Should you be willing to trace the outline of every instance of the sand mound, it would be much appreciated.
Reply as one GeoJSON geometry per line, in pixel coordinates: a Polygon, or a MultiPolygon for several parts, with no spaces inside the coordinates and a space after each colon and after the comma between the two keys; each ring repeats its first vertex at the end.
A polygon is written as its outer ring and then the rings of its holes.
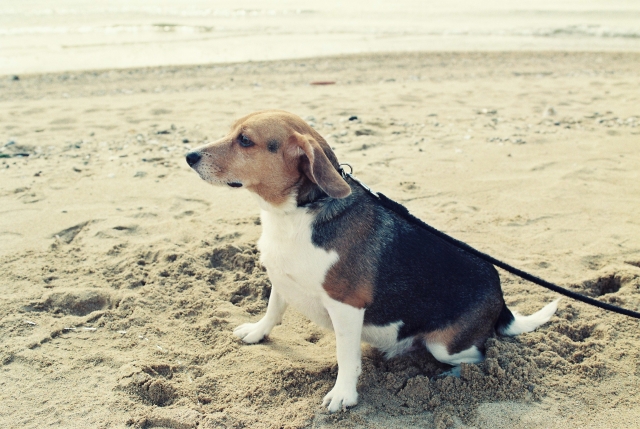
{"type": "MultiPolygon", "coordinates": [[[[23,309],[26,318],[42,312],[77,329],[91,329],[91,341],[98,347],[119,350],[134,360],[117,367],[115,392],[123,392],[137,411],[128,423],[137,427],[276,427],[305,428],[317,413],[315,425],[334,424],[358,427],[358,411],[330,416],[319,411],[319,402],[332,385],[338,370],[333,355],[333,338],[296,315],[270,339],[257,346],[244,346],[231,335],[232,328],[240,321],[265,311],[270,285],[254,244],[235,241],[213,244],[203,241],[176,248],[162,243],[101,254],[84,253],[98,270],[90,277],[97,284],[92,288],[55,286],[72,282],[74,271],[43,283],[52,289],[23,309]],[[298,337],[292,340],[277,338],[293,328],[298,337]]],[[[487,341],[487,360],[477,365],[462,364],[460,378],[442,374],[450,368],[438,362],[424,350],[387,361],[377,351],[365,346],[362,375],[359,385],[362,407],[367,413],[402,418],[428,415],[435,427],[444,428],[460,423],[476,425],[481,403],[499,401],[536,402],[558,387],[553,385],[562,379],[564,387],[596,383],[618,375],[618,366],[635,355],[625,345],[611,344],[611,327],[596,321],[586,321],[575,304],[566,301],[551,322],[540,331],[514,338],[492,338],[487,341]],[[621,361],[614,364],[603,357],[617,349],[621,361]]],[[[601,275],[573,286],[582,293],[616,298],[612,302],[638,301],[640,275],[630,269],[601,275]]],[[[29,258],[60,266],[72,266],[74,258],[71,244],[56,243],[49,252],[29,258]]],[[[68,327],[53,332],[40,343],[71,334],[68,327]]],[[[530,287],[505,276],[505,289],[530,287]]],[[[20,352],[4,352],[4,364],[20,358],[20,352]]],[[[3,261],[6,268],[20,263],[21,257],[3,261]]],[[[79,231],[75,243],[82,242],[91,230],[79,231]]],[[[24,331],[25,326],[15,319],[13,325],[24,331]]]]}

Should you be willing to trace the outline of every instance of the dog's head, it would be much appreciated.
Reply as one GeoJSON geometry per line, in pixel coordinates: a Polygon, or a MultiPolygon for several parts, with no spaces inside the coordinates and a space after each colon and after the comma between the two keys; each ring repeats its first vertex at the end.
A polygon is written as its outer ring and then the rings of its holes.
{"type": "Polygon", "coordinates": [[[263,200],[276,207],[280,206],[310,187],[318,187],[329,196],[335,198],[343,198],[349,195],[351,190],[338,171],[339,166],[336,156],[323,138],[303,120],[295,115],[282,111],[260,111],[244,117],[235,122],[227,136],[213,143],[198,148],[186,155],[187,163],[206,181],[212,184],[228,186],[235,188],[244,187],[260,196],[263,200]]]}

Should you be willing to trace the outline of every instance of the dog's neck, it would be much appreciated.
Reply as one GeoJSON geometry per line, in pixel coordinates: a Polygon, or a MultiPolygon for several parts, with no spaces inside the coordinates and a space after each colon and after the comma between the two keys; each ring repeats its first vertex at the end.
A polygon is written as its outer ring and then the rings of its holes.
{"type": "MultiPolygon", "coordinates": [[[[352,186],[353,193],[349,197],[342,199],[330,198],[320,187],[303,176],[299,184],[292,191],[290,195],[284,203],[276,206],[270,203],[257,194],[252,192],[262,211],[271,214],[285,216],[309,210],[317,215],[320,221],[326,221],[338,215],[345,210],[347,206],[353,204],[361,198],[364,192],[360,188],[352,186]]],[[[348,178],[347,183],[352,182],[348,178]]]]}
{"type": "Polygon", "coordinates": [[[296,200],[297,206],[300,207],[308,206],[318,201],[329,197],[317,184],[312,182],[307,178],[303,176],[302,182],[299,186],[297,191],[296,200]]]}
{"type": "Polygon", "coordinates": [[[255,198],[259,205],[261,210],[265,212],[281,215],[286,215],[296,211],[297,207],[295,195],[290,196],[283,204],[279,205],[274,205],[267,201],[258,194],[251,191],[251,195],[255,198]]]}

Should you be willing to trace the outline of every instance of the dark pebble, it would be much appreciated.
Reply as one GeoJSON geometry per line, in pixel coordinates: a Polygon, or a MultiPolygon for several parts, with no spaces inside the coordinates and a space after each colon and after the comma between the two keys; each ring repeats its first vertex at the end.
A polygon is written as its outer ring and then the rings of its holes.
{"type": "Polygon", "coordinates": [[[350,118],[349,116],[349,121],[353,121],[358,120],[358,117],[356,116],[351,116],[350,118]]]}
{"type": "Polygon", "coordinates": [[[13,81],[18,81],[20,80],[19,76],[15,75],[13,75],[11,79],[13,81]]]}
{"type": "Polygon", "coordinates": [[[185,138],[181,141],[186,144],[187,143],[189,143],[189,139],[185,138]]]}

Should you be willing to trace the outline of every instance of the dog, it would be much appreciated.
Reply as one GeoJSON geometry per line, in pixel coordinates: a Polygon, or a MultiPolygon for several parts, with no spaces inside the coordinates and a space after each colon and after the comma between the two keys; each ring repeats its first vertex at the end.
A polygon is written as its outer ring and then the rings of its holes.
{"type": "Polygon", "coordinates": [[[299,117],[284,111],[271,110],[252,113],[236,121],[226,137],[191,151],[186,157],[187,162],[207,183],[234,188],[246,188],[255,196],[261,209],[262,234],[258,242],[261,262],[267,271],[272,287],[265,316],[255,323],[245,323],[232,332],[247,344],[259,343],[279,323],[289,304],[318,325],[335,332],[338,373],[335,385],[322,401],[331,413],[358,404],[357,381],[361,371],[361,340],[369,343],[389,358],[418,347],[425,347],[438,361],[454,366],[483,361],[485,340],[496,333],[511,336],[532,331],[549,320],[557,308],[557,300],[528,317],[509,311],[504,301],[499,276],[494,266],[446,242],[379,204],[374,196],[347,175],[342,175],[336,156],[323,137],[299,117]]]}

